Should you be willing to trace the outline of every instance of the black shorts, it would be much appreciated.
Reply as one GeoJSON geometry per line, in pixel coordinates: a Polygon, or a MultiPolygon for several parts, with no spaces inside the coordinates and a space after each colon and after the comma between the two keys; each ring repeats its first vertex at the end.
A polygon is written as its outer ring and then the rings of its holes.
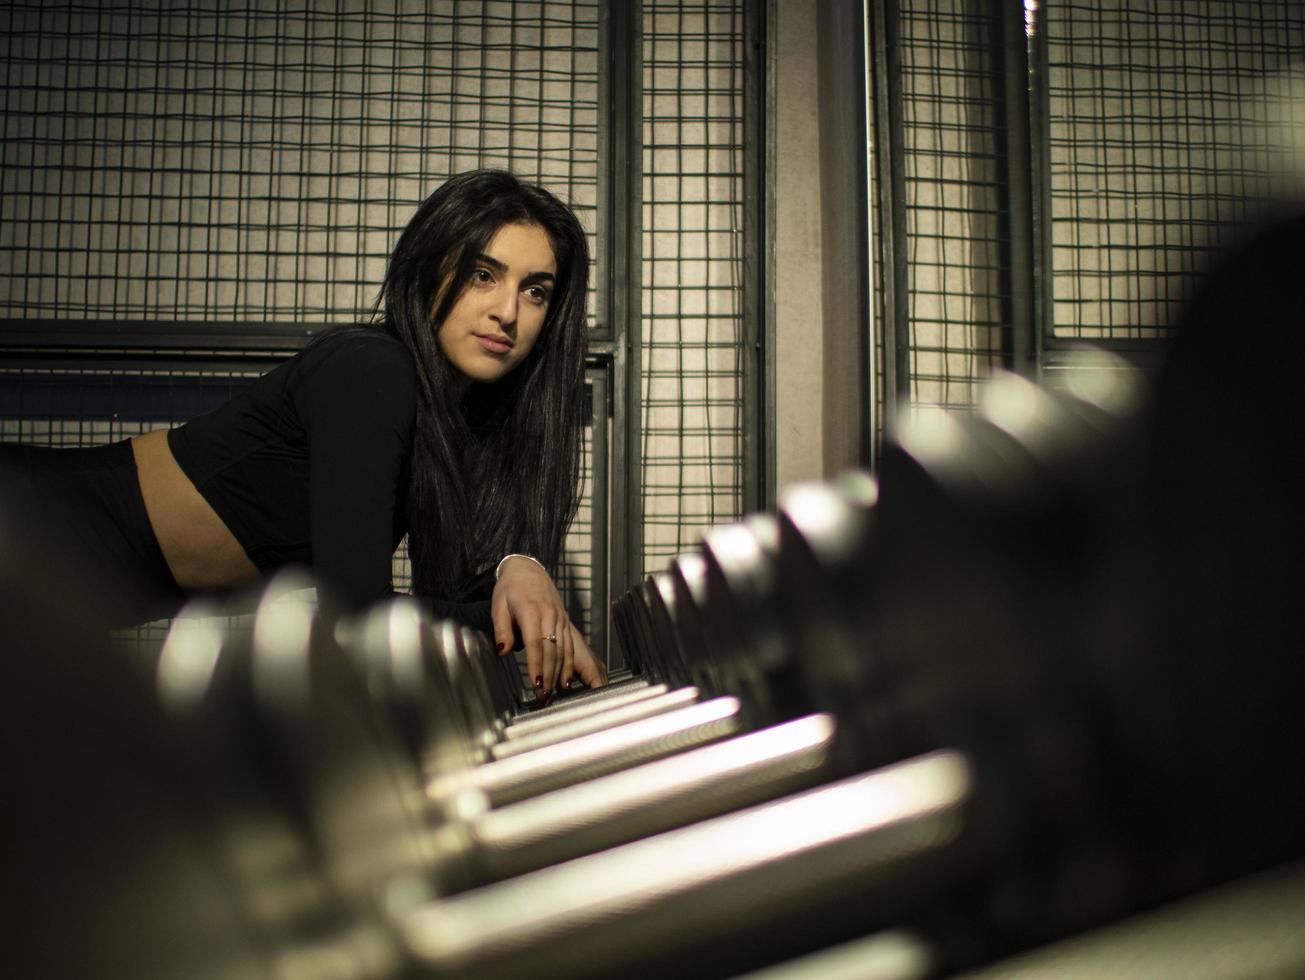
{"type": "Polygon", "coordinates": [[[130,441],[126,440],[108,445],[88,448],[54,448],[0,443],[0,510],[7,539],[23,543],[4,558],[6,576],[38,576],[41,587],[68,596],[71,615],[90,614],[113,626],[125,626],[173,615],[186,597],[172,576],[145,511],[130,441]]]}

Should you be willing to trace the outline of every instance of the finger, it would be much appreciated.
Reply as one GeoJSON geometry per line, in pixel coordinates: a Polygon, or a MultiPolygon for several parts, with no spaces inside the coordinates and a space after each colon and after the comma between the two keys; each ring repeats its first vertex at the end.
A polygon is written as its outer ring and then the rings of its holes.
{"type": "Polygon", "coordinates": [[[572,626],[574,642],[573,658],[574,668],[586,685],[591,688],[605,685],[607,681],[605,667],[594,655],[592,650],[579,632],[572,626]]]}
{"type": "Polygon", "coordinates": [[[537,620],[533,623],[518,621],[526,652],[527,667],[528,675],[532,680],[537,700],[542,700],[545,694],[544,644],[541,638],[542,631],[537,620]]]}
{"type": "Polygon", "coordinates": [[[514,641],[511,615],[506,599],[496,591],[492,599],[490,611],[496,649],[500,655],[505,654],[514,648],[514,641]]]}
{"type": "Polygon", "coordinates": [[[556,689],[561,662],[556,624],[546,632],[543,641],[543,651],[545,690],[551,694],[556,689]]]}
{"type": "Polygon", "coordinates": [[[565,690],[570,683],[573,675],[573,634],[570,622],[564,622],[558,636],[560,657],[559,682],[560,689],[565,690]]]}

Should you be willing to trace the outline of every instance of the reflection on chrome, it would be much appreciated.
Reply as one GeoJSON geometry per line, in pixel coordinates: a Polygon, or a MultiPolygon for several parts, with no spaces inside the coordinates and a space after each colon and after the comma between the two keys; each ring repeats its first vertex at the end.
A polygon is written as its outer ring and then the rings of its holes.
{"type": "Polygon", "coordinates": [[[721,564],[750,563],[756,562],[761,556],[760,544],[757,537],[747,525],[740,523],[723,525],[707,532],[705,540],[721,564]]]}
{"type": "Polygon", "coordinates": [[[871,882],[876,872],[956,839],[962,826],[962,809],[973,787],[970,767],[960,754],[943,750],[799,795],[552,867],[420,908],[399,924],[408,949],[435,970],[492,970],[496,976],[529,976],[569,938],[582,939],[591,965],[613,966],[604,957],[627,957],[639,952],[672,918],[683,936],[708,934],[743,917],[776,915],[791,902],[855,882],[871,882]]]}
{"type": "MultiPolygon", "coordinates": [[[[659,697],[669,692],[669,687],[665,683],[645,684],[592,689],[593,694],[587,691],[583,703],[563,698],[559,704],[568,720],[577,720],[630,704],[659,697]]],[[[509,719],[503,735],[508,740],[520,739],[535,732],[544,731],[557,724],[559,711],[548,713],[547,708],[509,719]]]]}
{"type": "Polygon", "coordinates": [[[839,491],[847,500],[856,505],[867,508],[875,506],[878,502],[879,490],[877,479],[871,474],[863,470],[854,470],[841,474],[835,481],[839,491]]]}
{"type": "Polygon", "coordinates": [[[781,500],[781,509],[809,546],[836,561],[846,560],[860,545],[859,535],[849,532],[849,521],[855,509],[867,510],[876,506],[878,499],[878,484],[874,476],[862,471],[849,471],[839,476],[835,487],[824,483],[808,482],[793,484],[784,491],[781,500]]]}
{"type": "Polygon", "coordinates": [[[963,442],[960,425],[943,407],[930,405],[920,405],[907,408],[900,416],[895,435],[899,444],[911,454],[925,463],[953,458],[958,452],[963,442]]]}
{"type": "Polygon", "coordinates": [[[604,711],[587,714],[579,718],[559,720],[552,726],[512,740],[501,742],[490,748],[493,759],[504,759],[540,748],[601,731],[616,725],[625,724],[674,710],[695,703],[700,695],[697,687],[689,686],[671,691],[654,698],[645,698],[604,711]]]}
{"type": "Polygon", "coordinates": [[[840,526],[841,507],[838,496],[826,484],[812,483],[797,483],[785,489],[781,502],[782,508],[794,523],[803,529],[805,535],[823,540],[831,536],[840,526]]]}
{"type": "Polygon", "coordinates": [[[611,811],[615,799],[627,810],[672,796],[681,797],[762,767],[773,768],[787,764],[786,774],[797,768],[816,769],[824,763],[836,729],[832,716],[818,714],[652,763],[487,813],[475,826],[476,839],[488,845],[529,840],[556,833],[573,824],[589,822],[591,813],[611,811]]]}
{"type": "Polygon", "coordinates": [[[255,688],[279,701],[274,692],[295,691],[306,700],[307,690],[301,690],[308,680],[308,674],[301,667],[309,652],[316,606],[307,596],[311,588],[302,576],[292,572],[276,576],[254,614],[253,633],[253,674],[255,688]]]}
{"type": "Polygon", "coordinates": [[[544,785],[559,779],[559,785],[579,781],[596,772],[586,772],[586,766],[609,772],[642,759],[658,758],[688,747],[734,734],[739,728],[740,701],[733,697],[722,697],[657,716],[480,766],[468,774],[434,780],[427,787],[428,796],[438,800],[467,786],[467,780],[499,802],[504,802],[495,794],[523,792],[522,787],[544,785]]]}
{"type": "Polygon", "coordinates": [[[1126,415],[1136,410],[1141,399],[1141,382],[1137,370],[1122,357],[1104,350],[1086,349],[1075,354],[1071,369],[1066,373],[1065,387],[1071,395],[1112,415],[1126,415]]]}
{"type": "Polygon", "coordinates": [[[924,980],[936,972],[933,954],[924,938],[903,930],[891,930],[859,939],[794,960],[744,975],[735,980],[924,980]]]}
{"type": "Polygon", "coordinates": [[[389,654],[391,671],[397,679],[415,687],[420,684],[423,674],[422,655],[421,651],[423,622],[419,609],[415,603],[409,600],[394,600],[387,604],[384,622],[388,627],[385,648],[389,654]]]}
{"type": "Polygon", "coordinates": [[[1018,438],[1025,438],[1041,426],[1047,426],[1052,420],[1049,416],[1056,408],[1047,394],[1027,379],[1008,372],[1000,372],[983,387],[979,400],[979,406],[984,416],[999,428],[1018,438]]]}
{"type": "Polygon", "coordinates": [[[165,709],[184,710],[202,698],[212,677],[226,634],[225,621],[217,616],[218,608],[202,599],[191,603],[172,621],[158,660],[156,675],[158,694],[165,709]]]}

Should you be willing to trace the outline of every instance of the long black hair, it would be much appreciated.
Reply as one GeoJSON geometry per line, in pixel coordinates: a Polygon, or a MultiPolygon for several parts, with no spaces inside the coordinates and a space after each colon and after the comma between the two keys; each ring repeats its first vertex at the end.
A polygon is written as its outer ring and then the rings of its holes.
{"type": "Polygon", "coordinates": [[[421,204],[395,245],[377,302],[375,324],[405,344],[417,364],[418,394],[408,497],[409,545],[414,593],[445,598],[462,597],[469,582],[509,551],[531,553],[551,568],[561,559],[564,534],[577,508],[580,470],[583,376],[586,341],[585,313],[589,258],[586,236],[573,212],[549,192],[502,170],[465,172],[448,180],[421,204]],[[470,382],[447,360],[436,339],[437,330],[462,292],[494,233],[510,222],[538,225],[548,236],[556,263],[556,277],[541,333],[526,358],[499,381],[483,384],[470,382]]]}

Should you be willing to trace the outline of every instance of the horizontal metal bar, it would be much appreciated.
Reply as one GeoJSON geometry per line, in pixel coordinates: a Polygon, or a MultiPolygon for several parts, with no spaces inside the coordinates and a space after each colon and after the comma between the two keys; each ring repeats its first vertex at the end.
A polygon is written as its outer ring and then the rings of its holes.
{"type": "Polygon", "coordinates": [[[524,736],[502,742],[492,747],[491,754],[496,759],[503,759],[546,746],[583,736],[687,706],[697,701],[699,694],[697,687],[685,687],[658,696],[625,703],[581,718],[561,717],[555,725],[524,736]]]}
{"type": "Polygon", "coordinates": [[[174,350],[183,351],[198,348],[217,350],[292,351],[299,349],[315,334],[333,325],[326,323],[303,324],[279,322],[155,320],[54,320],[0,319],[0,347],[47,349],[53,346],[87,348],[174,350]]]}
{"type": "Polygon", "coordinates": [[[0,418],[91,421],[102,420],[181,421],[215,410],[252,379],[202,375],[175,377],[147,374],[114,375],[40,372],[28,374],[12,373],[10,364],[0,359],[0,418]]]}
{"type": "MultiPolygon", "coordinates": [[[[402,940],[419,965],[442,977],[524,978],[633,975],[642,958],[666,952],[666,936],[684,948],[718,934],[749,935],[811,903],[864,893],[885,902],[896,897],[902,882],[888,872],[957,841],[974,781],[967,762],[956,752],[936,752],[812,791],[581,858],[419,907],[398,920],[402,940]]],[[[857,900],[858,916],[865,916],[865,903],[857,900]]]]}
{"type": "MultiPolygon", "coordinates": [[[[22,355],[49,360],[75,359],[93,355],[97,358],[135,354],[144,363],[152,363],[159,357],[211,359],[222,354],[237,358],[286,357],[303,348],[314,335],[341,324],[232,321],[60,320],[0,319],[0,356],[7,360],[22,355]]],[[[607,368],[614,355],[611,341],[597,341],[590,343],[585,362],[588,368],[607,368]]]]}
{"type": "Polygon", "coordinates": [[[1086,349],[1104,350],[1118,355],[1136,368],[1149,371],[1159,367],[1167,355],[1169,340],[1165,338],[1148,339],[1142,338],[1105,338],[1077,339],[1063,338],[1054,343],[1047,339],[1044,343],[1041,353],[1041,363],[1044,373],[1072,366],[1081,366],[1081,354],[1086,349]]]}
{"type": "Polygon", "coordinates": [[[813,715],[571,787],[489,812],[471,822],[468,831],[482,881],[500,880],[748,806],[805,788],[827,776],[836,725],[830,715],[813,715]]]}
{"type": "Polygon", "coordinates": [[[648,684],[646,681],[642,684],[615,689],[615,693],[604,699],[589,698],[575,703],[567,702],[565,714],[540,716],[533,714],[517,716],[508,720],[504,734],[507,739],[514,740],[548,729],[560,723],[569,723],[590,715],[606,712],[610,709],[665,694],[670,689],[664,684],[648,684]]]}
{"type": "Polygon", "coordinates": [[[560,695],[544,707],[534,708],[528,712],[514,717],[507,723],[515,724],[529,720],[552,719],[559,715],[581,706],[621,696],[629,691],[647,688],[651,683],[647,677],[640,675],[625,678],[594,689],[585,689],[560,695]]]}
{"type": "Polygon", "coordinates": [[[492,805],[500,806],[671,755],[692,747],[697,747],[735,734],[741,729],[740,702],[734,697],[723,697],[505,759],[487,763],[451,778],[435,780],[427,788],[428,796],[438,801],[468,788],[485,792],[492,805]]]}

